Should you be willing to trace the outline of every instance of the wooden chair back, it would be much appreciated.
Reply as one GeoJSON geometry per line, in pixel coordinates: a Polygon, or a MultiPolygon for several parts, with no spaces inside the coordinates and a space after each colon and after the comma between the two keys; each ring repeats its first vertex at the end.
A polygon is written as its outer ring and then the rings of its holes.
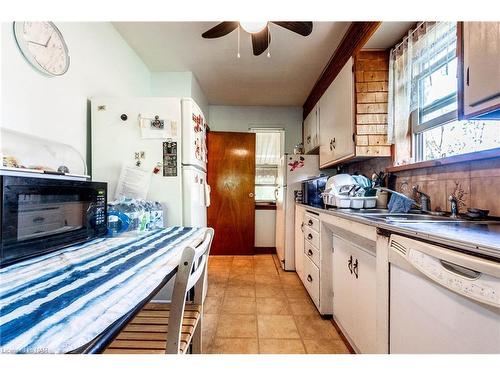
{"type": "Polygon", "coordinates": [[[188,292],[194,287],[194,303],[202,305],[205,294],[205,273],[207,272],[208,258],[214,234],[213,228],[208,228],[201,244],[195,248],[190,247],[186,247],[182,253],[175,280],[172,297],[168,327],[166,354],[178,354],[180,345],[182,325],[186,300],[188,292]]]}

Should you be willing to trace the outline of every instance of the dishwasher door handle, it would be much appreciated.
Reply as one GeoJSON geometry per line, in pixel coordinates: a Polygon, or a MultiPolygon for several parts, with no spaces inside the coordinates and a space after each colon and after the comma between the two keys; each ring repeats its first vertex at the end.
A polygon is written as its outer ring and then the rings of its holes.
{"type": "Polygon", "coordinates": [[[440,262],[443,267],[444,268],[448,271],[456,275],[470,280],[474,280],[478,279],[481,275],[483,273],[461,266],[457,265],[453,263],[440,259],[440,262]]]}

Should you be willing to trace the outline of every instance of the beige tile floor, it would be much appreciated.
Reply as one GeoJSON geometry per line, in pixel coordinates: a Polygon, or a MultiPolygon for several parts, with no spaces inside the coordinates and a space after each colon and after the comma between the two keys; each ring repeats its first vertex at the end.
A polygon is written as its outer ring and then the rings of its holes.
{"type": "Polygon", "coordinates": [[[204,311],[203,340],[203,352],[217,354],[255,354],[259,353],[282,354],[349,354],[348,350],[330,321],[321,317],[309,297],[298,276],[293,272],[285,272],[278,267],[276,257],[271,255],[257,255],[255,256],[213,256],[209,257],[208,274],[209,286],[204,311]]]}

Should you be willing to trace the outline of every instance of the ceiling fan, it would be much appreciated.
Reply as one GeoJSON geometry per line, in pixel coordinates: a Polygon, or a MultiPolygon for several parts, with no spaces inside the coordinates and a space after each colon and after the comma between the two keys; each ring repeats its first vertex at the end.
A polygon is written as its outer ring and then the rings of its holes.
{"type": "MultiPolygon", "coordinates": [[[[251,34],[252,40],[253,54],[257,56],[263,53],[268,47],[270,43],[270,37],[268,22],[264,21],[260,22],[248,22],[224,21],[215,26],[202,34],[202,37],[210,39],[224,36],[230,33],[239,27],[251,34]]],[[[269,23],[272,23],[296,33],[303,36],[307,36],[312,33],[313,26],[313,22],[292,22],[270,21],[269,23]]]]}

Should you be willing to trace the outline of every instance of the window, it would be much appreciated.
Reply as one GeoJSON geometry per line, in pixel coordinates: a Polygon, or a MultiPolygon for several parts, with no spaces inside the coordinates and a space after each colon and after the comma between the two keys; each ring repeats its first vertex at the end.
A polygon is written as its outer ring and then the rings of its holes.
{"type": "Polygon", "coordinates": [[[283,131],[280,129],[261,129],[251,128],[249,131],[256,132],[256,168],[255,191],[255,201],[260,202],[276,202],[275,192],[277,185],[278,171],[283,145],[283,131]]]}
{"type": "Polygon", "coordinates": [[[394,114],[389,113],[389,126],[394,135],[394,140],[397,149],[399,143],[406,143],[405,148],[412,153],[411,162],[406,151],[396,158],[396,163],[418,162],[500,147],[500,121],[457,121],[457,89],[458,85],[456,47],[457,43],[456,22],[427,22],[418,26],[403,43],[391,51],[390,92],[390,107],[394,114]],[[414,142],[406,140],[407,134],[413,134],[414,142]],[[414,144],[412,151],[408,144],[414,144]],[[407,126],[411,126],[411,131],[407,131],[407,126]]]}

